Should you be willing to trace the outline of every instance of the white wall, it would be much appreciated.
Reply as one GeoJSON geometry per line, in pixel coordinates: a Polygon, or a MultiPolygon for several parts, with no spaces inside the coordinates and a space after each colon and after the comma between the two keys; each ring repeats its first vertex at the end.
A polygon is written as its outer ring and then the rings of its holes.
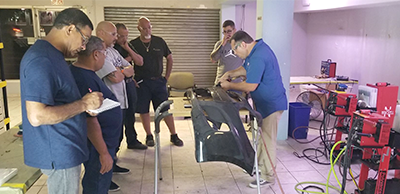
{"type": "Polygon", "coordinates": [[[255,39],[256,37],[256,15],[257,11],[256,9],[257,5],[256,1],[252,2],[236,5],[236,27],[238,30],[242,30],[246,31],[249,35],[255,39]]]}
{"type": "Polygon", "coordinates": [[[237,25],[236,16],[236,6],[234,5],[221,5],[220,18],[220,27],[221,35],[220,33],[221,40],[223,36],[222,33],[222,25],[225,20],[231,20],[235,22],[235,25],[237,25]]]}
{"type": "Polygon", "coordinates": [[[295,12],[293,20],[292,41],[292,45],[291,66],[290,75],[293,76],[301,76],[310,74],[306,71],[305,64],[306,66],[307,46],[307,22],[308,14],[296,13],[295,12]]]}
{"type": "Polygon", "coordinates": [[[296,13],[305,12],[309,12],[327,10],[342,10],[346,9],[363,8],[381,6],[388,6],[398,4],[400,3],[400,0],[295,0],[294,11],[296,13]],[[308,2],[309,5],[306,5],[305,2],[308,2]]]}
{"type": "Polygon", "coordinates": [[[345,75],[359,80],[360,84],[380,82],[389,82],[393,85],[400,85],[400,81],[399,76],[400,68],[397,55],[400,50],[400,5],[391,6],[341,11],[334,11],[322,13],[312,13],[308,15],[307,30],[307,53],[306,62],[304,65],[305,70],[311,75],[319,74],[321,60],[329,58],[337,62],[337,75],[345,75]]]}

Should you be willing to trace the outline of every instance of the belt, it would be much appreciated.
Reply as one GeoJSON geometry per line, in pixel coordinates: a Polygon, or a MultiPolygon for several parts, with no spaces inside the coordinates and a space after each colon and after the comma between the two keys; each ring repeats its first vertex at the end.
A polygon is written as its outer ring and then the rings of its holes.
{"type": "Polygon", "coordinates": [[[130,78],[126,78],[125,81],[125,83],[128,83],[133,82],[133,78],[131,76],[130,78]]]}

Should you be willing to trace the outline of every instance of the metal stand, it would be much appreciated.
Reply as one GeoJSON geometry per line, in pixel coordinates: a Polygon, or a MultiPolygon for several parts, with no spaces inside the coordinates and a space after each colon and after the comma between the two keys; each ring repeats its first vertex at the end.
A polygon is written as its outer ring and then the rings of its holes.
{"type": "Polygon", "coordinates": [[[252,134],[253,146],[255,153],[254,165],[256,177],[257,186],[258,194],[261,194],[260,183],[259,169],[258,162],[258,152],[257,154],[258,149],[259,137],[260,133],[259,128],[257,121],[257,119],[252,115],[250,115],[250,122],[252,134]]]}
{"type": "Polygon", "coordinates": [[[158,193],[158,171],[160,175],[160,176],[159,180],[162,180],[161,157],[160,159],[160,140],[159,136],[160,128],[160,123],[162,119],[173,114],[167,111],[161,112],[162,109],[168,106],[173,103],[172,101],[168,100],[169,101],[165,101],[159,105],[155,112],[154,122],[155,124],[155,132],[154,130],[155,136],[155,153],[154,172],[154,194],[158,193]]]}

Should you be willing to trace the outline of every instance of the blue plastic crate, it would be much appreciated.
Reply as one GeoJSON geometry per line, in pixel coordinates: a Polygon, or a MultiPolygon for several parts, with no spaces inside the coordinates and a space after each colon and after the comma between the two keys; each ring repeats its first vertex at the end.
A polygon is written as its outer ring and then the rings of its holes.
{"type": "Polygon", "coordinates": [[[308,105],[304,103],[300,102],[291,102],[293,103],[289,103],[289,124],[288,135],[293,138],[300,139],[306,139],[307,137],[308,128],[310,115],[311,107],[308,105]],[[293,133],[294,130],[294,135],[293,133]]]}

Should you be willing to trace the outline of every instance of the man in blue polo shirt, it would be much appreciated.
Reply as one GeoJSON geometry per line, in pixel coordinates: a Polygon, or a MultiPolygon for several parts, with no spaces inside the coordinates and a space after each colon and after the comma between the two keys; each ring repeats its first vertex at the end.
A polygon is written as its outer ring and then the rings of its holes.
{"type": "MultiPolygon", "coordinates": [[[[273,168],[276,167],[276,141],[278,124],[283,111],[287,109],[287,99],[281,76],[278,62],[275,55],[269,46],[264,43],[262,39],[254,41],[245,31],[238,31],[231,37],[231,46],[236,55],[245,60],[243,66],[225,73],[220,79],[221,87],[227,90],[232,89],[246,92],[250,92],[252,98],[255,104],[256,110],[263,116],[262,133],[262,137],[265,139],[267,150],[264,149],[263,141],[259,141],[258,150],[258,162],[261,173],[260,185],[263,186],[275,183],[273,168]],[[247,79],[243,82],[237,83],[229,82],[230,79],[244,75],[247,79]],[[271,160],[270,162],[267,152],[269,153],[271,160]],[[273,166],[270,165],[272,161],[273,166]]],[[[253,181],[248,185],[252,188],[257,188],[257,182],[253,181]]]]}
{"type": "Polygon", "coordinates": [[[82,97],[64,57],[72,58],[77,56],[78,51],[84,50],[94,27],[87,15],[77,8],[68,8],[59,13],[51,30],[43,40],[37,40],[33,46],[26,52],[21,62],[20,72],[21,92],[21,100],[24,132],[23,139],[24,159],[26,165],[41,169],[42,172],[48,176],[47,183],[48,193],[55,194],[79,194],[79,182],[81,170],[81,164],[88,159],[87,136],[86,118],[83,112],[87,110],[96,109],[100,106],[103,100],[102,94],[98,92],[93,92],[82,97]]]}

